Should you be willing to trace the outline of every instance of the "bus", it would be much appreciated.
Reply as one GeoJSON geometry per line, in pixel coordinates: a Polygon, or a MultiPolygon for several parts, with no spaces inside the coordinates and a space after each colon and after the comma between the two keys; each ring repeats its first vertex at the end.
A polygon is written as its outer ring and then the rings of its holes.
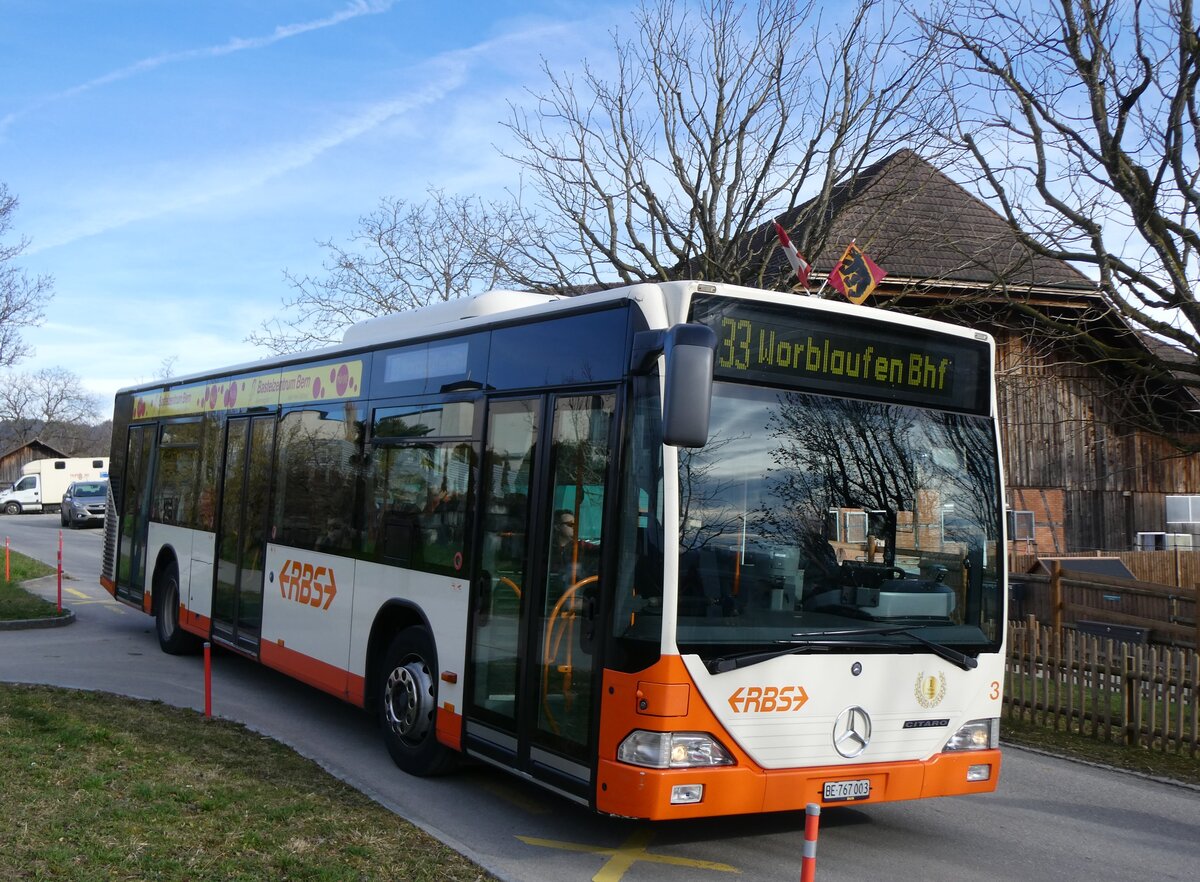
{"type": "Polygon", "coordinates": [[[638,285],[571,296],[498,291],[354,324],[332,348],[123,389],[116,394],[102,582],[116,598],[153,616],[162,650],[186,654],[204,642],[250,658],[374,714],[394,763],[413,775],[443,774],[464,758],[496,765],[601,813],[656,821],[991,792],[1001,770],[998,737],[1005,644],[1004,508],[993,375],[994,340],[985,333],[886,311],[723,284],[681,281],[638,285]]]}

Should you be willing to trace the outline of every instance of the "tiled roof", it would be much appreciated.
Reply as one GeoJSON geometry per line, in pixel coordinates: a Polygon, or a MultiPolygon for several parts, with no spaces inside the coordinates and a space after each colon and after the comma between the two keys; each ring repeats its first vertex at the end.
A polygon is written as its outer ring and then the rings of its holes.
{"type": "MultiPolygon", "coordinates": [[[[1095,291],[1095,284],[1068,263],[1038,255],[1024,245],[996,211],[911,150],[902,150],[875,164],[833,194],[830,215],[835,217],[824,245],[815,256],[814,271],[822,275],[831,269],[852,239],[887,271],[892,281],[912,280],[993,286],[999,278],[1010,288],[1046,287],[1061,288],[1078,294],[1095,291]]],[[[795,208],[782,222],[793,231],[793,238],[804,238],[802,219],[813,210],[811,204],[795,208]]]]}

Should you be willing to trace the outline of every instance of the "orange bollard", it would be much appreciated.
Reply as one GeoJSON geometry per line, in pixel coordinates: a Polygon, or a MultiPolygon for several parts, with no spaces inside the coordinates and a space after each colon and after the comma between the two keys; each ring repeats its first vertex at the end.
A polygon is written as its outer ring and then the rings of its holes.
{"type": "Polygon", "coordinates": [[[805,837],[802,856],[801,882],[814,882],[817,844],[820,812],[820,806],[815,803],[809,803],[806,807],[805,837]]]}
{"type": "Polygon", "coordinates": [[[5,542],[5,579],[6,583],[11,581],[10,576],[9,551],[9,545],[10,539],[6,535],[5,542]]]}
{"type": "Polygon", "coordinates": [[[62,532],[59,530],[58,539],[57,566],[57,612],[61,614],[62,610],[62,577],[63,573],[62,560],[62,551],[63,545],[62,532]]]}
{"type": "Polygon", "coordinates": [[[206,641],[203,645],[204,666],[205,708],[204,714],[206,719],[211,719],[212,711],[211,668],[211,643],[206,641]]]}

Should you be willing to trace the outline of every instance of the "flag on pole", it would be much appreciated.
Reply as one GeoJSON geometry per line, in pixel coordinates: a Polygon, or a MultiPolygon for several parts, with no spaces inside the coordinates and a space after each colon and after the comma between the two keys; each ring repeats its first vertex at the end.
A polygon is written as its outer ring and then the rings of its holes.
{"type": "Polygon", "coordinates": [[[781,246],[798,278],[801,285],[807,289],[809,285],[808,279],[811,266],[798,251],[783,227],[777,221],[773,223],[781,246]]]}
{"type": "Polygon", "coordinates": [[[829,283],[852,303],[861,304],[886,275],[886,271],[873,262],[855,243],[851,242],[837,265],[828,277],[829,283]]]}

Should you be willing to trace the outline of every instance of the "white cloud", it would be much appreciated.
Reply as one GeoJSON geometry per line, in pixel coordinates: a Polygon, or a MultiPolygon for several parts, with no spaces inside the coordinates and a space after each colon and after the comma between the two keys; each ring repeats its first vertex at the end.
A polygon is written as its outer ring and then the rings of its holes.
{"type": "Polygon", "coordinates": [[[298,35],[334,26],[363,15],[373,15],[387,12],[395,0],[353,0],[346,7],[328,17],[308,22],[280,25],[269,35],[249,38],[234,37],[222,44],[169,53],[164,53],[140,60],[39,100],[19,110],[0,118],[0,137],[16,120],[48,105],[74,97],[92,90],[148,72],[168,64],[218,57],[238,52],[263,48],[298,35]]]}
{"type": "Polygon", "coordinates": [[[76,220],[56,225],[53,231],[42,231],[27,252],[31,255],[87,237],[205,204],[229,199],[310,164],[323,154],[376,128],[391,119],[434,103],[460,84],[462,78],[447,70],[406,95],[365,107],[310,138],[292,143],[283,143],[245,156],[216,158],[204,169],[179,175],[164,173],[164,177],[183,180],[174,187],[131,181],[107,186],[108,197],[94,192],[81,195],[82,205],[76,220]]]}
{"type": "MultiPolygon", "coordinates": [[[[565,26],[540,24],[528,30],[505,34],[470,47],[453,50],[426,61],[404,75],[405,82],[417,82],[407,93],[355,109],[314,135],[292,142],[280,142],[245,155],[214,157],[200,170],[190,160],[183,169],[165,165],[157,174],[139,170],[136,180],[110,181],[103,188],[79,193],[71,197],[77,203],[68,220],[57,219],[52,229],[39,230],[26,254],[31,255],[135,223],[213,203],[224,203],[284,175],[307,167],[326,153],[393,122],[441,105],[447,97],[467,85],[473,72],[483,69],[494,72],[502,60],[536,58],[529,50],[553,41],[568,31],[565,26]]],[[[491,143],[479,137],[472,151],[477,154],[487,153],[493,162],[491,143]]],[[[497,131],[494,119],[478,120],[481,130],[497,131]]],[[[458,107],[442,111],[442,123],[453,115],[462,120],[458,107]]],[[[498,112],[503,108],[503,99],[493,95],[490,105],[498,112]]],[[[433,117],[413,119],[413,126],[431,125],[433,117]]]]}

